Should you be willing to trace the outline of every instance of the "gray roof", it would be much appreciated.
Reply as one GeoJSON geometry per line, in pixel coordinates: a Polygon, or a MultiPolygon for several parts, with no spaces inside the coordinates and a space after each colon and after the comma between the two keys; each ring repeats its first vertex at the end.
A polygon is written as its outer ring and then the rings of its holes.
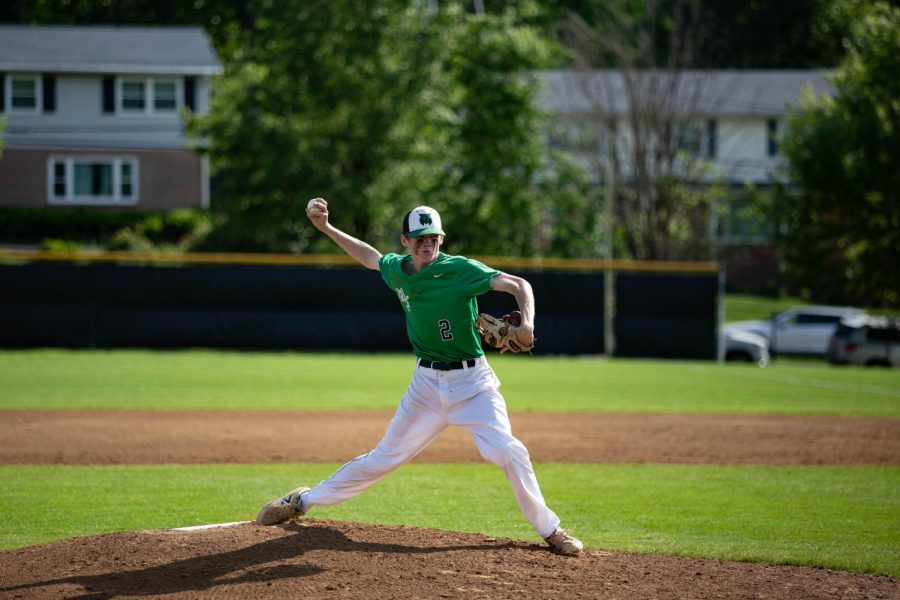
{"type": "Polygon", "coordinates": [[[540,71],[540,77],[543,84],[540,97],[543,108],[550,113],[576,115],[593,113],[599,109],[622,116],[628,115],[631,97],[659,111],[700,116],[778,116],[786,113],[790,105],[795,105],[809,84],[816,94],[835,95],[835,88],[826,78],[827,72],[808,70],[735,70],[683,71],[675,75],[665,71],[635,71],[629,79],[621,71],[609,70],[582,71],[570,70],[540,71]],[[637,90],[630,94],[628,89],[637,90]]]}
{"type": "Polygon", "coordinates": [[[0,71],[104,73],[209,75],[221,73],[221,66],[205,32],[201,27],[25,26],[1,25],[0,30],[0,71]]]}

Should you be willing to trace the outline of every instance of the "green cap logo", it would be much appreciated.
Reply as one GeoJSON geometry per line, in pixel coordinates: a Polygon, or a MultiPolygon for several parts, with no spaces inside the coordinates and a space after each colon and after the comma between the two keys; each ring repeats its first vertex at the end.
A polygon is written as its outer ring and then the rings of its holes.
{"type": "Polygon", "coordinates": [[[403,219],[402,228],[403,235],[411,237],[434,234],[440,235],[444,235],[440,214],[433,208],[426,206],[421,206],[413,209],[404,215],[403,219]]]}

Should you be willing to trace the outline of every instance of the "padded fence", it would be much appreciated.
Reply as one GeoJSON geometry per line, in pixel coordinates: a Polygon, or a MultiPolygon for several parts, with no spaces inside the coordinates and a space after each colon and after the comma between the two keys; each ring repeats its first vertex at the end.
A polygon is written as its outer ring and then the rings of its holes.
{"type": "Polygon", "coordinates": [[[705,274],[617,273],[616,278],[616,313],[614,324],[616,343],[615,356],[696,359],[715,359],[717,355],[718,276],[705,274]]]}
{"type": "MultiPolygon", "coordinates": [[[[210,347],[214,348],[389,351],[409,350],[403,313],[395,294],[386,287],[377,272],[346,266],[211,265],[151,266],[92,263],[32,263],[0,266],[0,346],[8,348],[44,347],[99,348],[141,347],[146,348],[210,347]]],[[[717,274],[617,273],[616,355],[715,359],[717,274]]],[[[596,271],[502,269],[527,278],[534,288],[538,314],[536,354],[598,354],[604,352],[604,273],[596,271]]],[[[510,294],[490,292],[478,298],[480,310],[500,315],[516,307],[510,294]]]]}

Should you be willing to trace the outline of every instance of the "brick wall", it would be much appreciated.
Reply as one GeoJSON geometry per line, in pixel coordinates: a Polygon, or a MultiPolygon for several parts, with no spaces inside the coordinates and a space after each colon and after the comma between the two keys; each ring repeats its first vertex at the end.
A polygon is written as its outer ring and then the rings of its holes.
{"type": "Polygon", "coordinates": [[[48,206],[48,160],[50,156],[89,156],[105,158],[126,157],[136,158],[138,163],[138,204],[129,206],[101,207],[105,209],[137,211],[166,210],[181,208],[201,208],[201,159],[199,155],[186,150],[156,151],[114,150],[37,150],[5,149],[0,160],[0,206],[48,206]]]}

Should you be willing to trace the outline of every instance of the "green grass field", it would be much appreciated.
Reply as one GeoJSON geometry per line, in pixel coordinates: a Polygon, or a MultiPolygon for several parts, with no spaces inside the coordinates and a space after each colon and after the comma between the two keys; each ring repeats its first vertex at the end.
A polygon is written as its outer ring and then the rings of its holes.
{"type": "MultiPolygon", "coordinates": [[[[827,567],[900,576],[900,467],[795,467],[541,464],[536,466],[548,502],[588,545],[604,548],[827,567]]],[[[199,351],[174,352],[37,350],[0,352],[0,419],[3,409],[393,409],[409,379],[413,363],[408,355],[276,354],[199,351]]],[[[811,414],[900,416],[900,374],[895,370],[847,369],[812,363],[781,363],[769,368],[696,362],[604,360],[593,358],[491,357],[512,411],[554,411],[811,414]]],[[[263,502],[301,483],[315,483],[330,474],[336,465],[27,466],[0,466],[0,548],[12,548],[58,539],[122,530],[166,527],[249,519],[263,502]]],[[[313,513],[317,517],[474,531],[535,541],[498,469],[490,465],[413,465],[396,472],[365,494],[342,505],[313,513]]]]}
{"type": "Polygon", "coordinates": [[[791,307],[807,304],[809,303],[796,297],[772,298],[751,295],[727,294],[725,301],[725,321],[760,320],[768,319],[775,313],[791,307]]]}
{"type": "MultiPolygon", "coordinates": [[[[393,409],[404,392],[415,364],[407,354],[360,355],[348,354],[247,353],[204,351],[165,352],[36,350],[32,351],[0,351],[0,409],[148,409],[155,410],[220,409],[393,409]]],[[[823,362],[784,361],[763,370],[752,365],[703,362],[513,356],[491,355],[490,360],[503,383],[503,390],[511,411],[547,411],[774,414],[900,415],[900,370],[830,367],[823,362]]]]}
{"type": "MultiPolygon", "coordinates": [[[[900,468],[683,466],[677,465],[583,465],[542,464],[535,467],[549,504],[589,547],[834,568],[861,572],[900,575],[900,545],[896,544],[900,521],[900,468]]],[[[296,484],[316,482],[329,475],[338,465],[114,466],[0,466],[0,514],[3,520],[0,548],[10,548],[69,537],[123,530],[171,527],[252,519],[260,505],[296,484]]],[[[439,528],[540,541],[519,513],[501,471],[489,465],[412,465],[387,477],[370,491],[341,505],[314,511],[312,517],[439,528]]]]}

